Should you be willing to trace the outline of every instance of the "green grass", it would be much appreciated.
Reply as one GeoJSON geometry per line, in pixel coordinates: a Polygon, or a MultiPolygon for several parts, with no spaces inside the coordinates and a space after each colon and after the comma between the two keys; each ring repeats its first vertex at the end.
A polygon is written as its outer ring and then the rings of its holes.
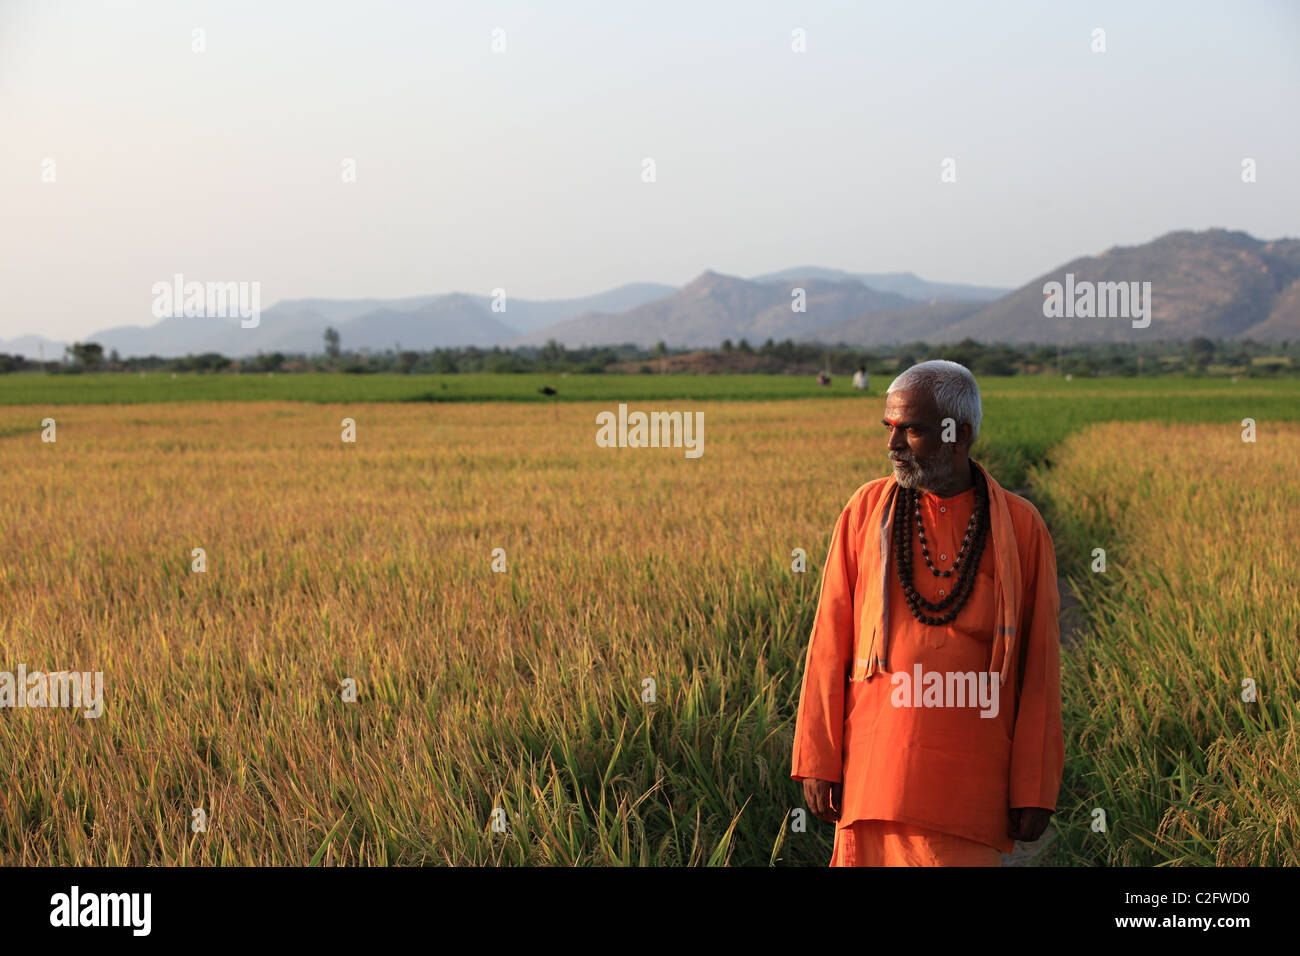
{"type": "MultiPolygon", "coordinates": [[[[691,374],[554,374],[550,373],[410,375],[385,374],[355,375],[336,373],[217,374],[150,372],[143,375],[126,373],[56,374],[25,372],[0,375],[0,405],[121,404],[188,401],[419,402],[466,402],[639,401],[659,399],[712,400],[773,400],[834,397],[862,399],[847,375],[837,375],[831,387],[819,387],[811,376],[772,374],[699,375],[691,374]],[[539,394],[543,385],[557,389],[556,397],[539,394]]],[[[1236,382],[1223,378],[1168,376],[1144,378],[1095,378],[1066,381],[1052,376],[979,377],[985,401],[1000,398],[1096,407],[1099,401],[1118,414],[1142,417],[1148,411],[1187,406],[1212,407],[1217,401],[1247,396],[1290,398],[1300,391],[1300,379],[1242,378],[1236,382]]],[[[869,396],[881,397],[888,386],[888,377],[875,376],[869,396]]]]}
{"type": "Polygon", "coordinates": [[[0,376],[0,405],[29,404],[41,405],[202,401],[407,402],[473,402],[496,401],[531,402],[613,400],[640,401],[662,399],[729,400],[763,400],[854,395],[849,379],[842,377],[830,387],[819,387],[811,376],[763,375],[726,375],[550,374],[546,373],[415,375],[382,374],[360,375],[322,373],[282,374],[210,374],[153,372],[143,375],[105,373],[73,375],[18,373],[0,376]],[[539,389],[549,385],[559,392],[553,397],[540,394],[539,389]]]}

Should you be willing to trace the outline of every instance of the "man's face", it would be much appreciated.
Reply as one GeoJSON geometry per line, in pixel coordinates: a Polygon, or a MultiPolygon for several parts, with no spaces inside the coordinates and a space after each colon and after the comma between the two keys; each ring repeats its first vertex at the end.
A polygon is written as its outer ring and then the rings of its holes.
{"type": "MultiPolygon", "coordinates": [[[[933,396],[923,391],[900,391],[888,393],[883,422],[888,431],[888,450],[894,469],[895,478],[902,487],[928,491],[951,482],[956,475],[957,465],[955,458],[958,443],[942,441],[943,425],[933,396]]],[[[970,427],[964,425],[959,427],[957,436],[959,440],[967,436],[970,427]]]]}

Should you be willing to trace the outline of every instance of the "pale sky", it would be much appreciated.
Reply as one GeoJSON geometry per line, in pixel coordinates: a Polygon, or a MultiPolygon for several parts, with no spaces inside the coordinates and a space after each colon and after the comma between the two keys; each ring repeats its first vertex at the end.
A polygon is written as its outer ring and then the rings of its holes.
{"type": "Polygon", "coordinates": [[[635,280],[684,284],[706,269],[743,276],[808,264],[863,272],[910,271],[934,280],[1015,287],[1077,256],[1148,241],[1170,230],[1226,227],[1269,239],[1300,234],[1300,2],[752,2],[361,2],[0,0],[0,339],[33,332],[65,341],[116,324],[151,324],[152,285],[181,272],[188,280],[261,282],[263,306],[295,297],[392,297],[459,291],[537,299],[587,295],[635,280]],[[1241,182],[1242,159],[1257,161],[1257,183],[1241,182]],[[941,163],[954,158],[957,182],[941,183],[941,163]],[[644,158],[654,158],[657,182],[642,182],[644,158]],[[1105,53],[1092,52],[1094,28],[1105,29],[1105,53]],[[794,30],[806,30],[806,53],[792,51],[794,30]],[[356,182],[343,183],[344,160],[356,160],[356,182]],[[491,49],[496,28],[504,31],[505,52],[491,49]],[[194,52],[194,29],[204,30],[205,52],[194,52]]]}

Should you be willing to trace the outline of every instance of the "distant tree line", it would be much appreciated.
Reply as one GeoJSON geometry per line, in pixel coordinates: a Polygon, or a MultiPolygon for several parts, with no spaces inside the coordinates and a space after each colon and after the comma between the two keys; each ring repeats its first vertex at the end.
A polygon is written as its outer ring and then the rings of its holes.
{"type": "Polygon", "coordinates": [[[99,372],[299,373],[304,372],[430,374],[557,372],[581,373],[735,372],[849,375],[862,366],[872,375],[888,375],[921,361],[938,358],[959,362],[980,375],[1051,374],[1083,376],[1186,374],[1263,376],[1300,373],[1300,342],[1265,343],[1203,338],[1181,341],[1062,345],[1020,345],[986,344],[969,339],[954,344],[936,345],[919,342],[862,348],[843,344],[835,346],[768,339],[760,345],[726,339],[716,349],[673,349],[660,342],[651,350],[631,345],[568,349],[552,339],[543,346],[504,348],[455,347],[426,350],[346,350],[336,329],[325,331],[322,352],[312,355],[276,352],[235,359],[213,352],[176,358],[148,357],[121,358],[115,350],[105,357],[102,345],[91,342],[69,345],[62,361],[35,362],[0,352],[0,373],[40,371],[56,374],[99,372]]]}

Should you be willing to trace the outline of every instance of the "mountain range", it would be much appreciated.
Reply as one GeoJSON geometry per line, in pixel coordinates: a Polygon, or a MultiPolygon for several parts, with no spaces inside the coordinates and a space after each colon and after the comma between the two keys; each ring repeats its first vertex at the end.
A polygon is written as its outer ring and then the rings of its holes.
{"type": "MultiPolygon", "coordinates": [[[[241,329],[238,320],[170,317],[147,326],[117,326],[84,337],[124,356],[218,352],[233,357],[273,351],[318,354],[326,327],[338,329],[344,349],[430,349],[440,347],[541,345],[552,338],[570,347],[633,344],[648,348],[661,340],[671,347],[710,347],[744,338],[756,345],[769,338],[865,346],[914,341],[953,342],[968,338],[984,342],[1055,344],[1219,337],[1273,341],[1300,337],[1300,239],[1258,240],[1241,231],[1172,232],[1147,243],[1076,258],[1014,290],[927,281],[909,273],[853,273],[813,266],[798,267],[745,279],[708,270],[681,288],[652,283],[629,284],[591,296],[558,300],[507,299],[505,311],[493,311],[493,297],[456,292],[399,299],[303,299],[282,301],[262,312],[257,328],[241,329]],[[1067,283],[1070,290],[1091,283],[1150,283],[1150,325],[1139,329],[1125,317],[1046,317],[1044,303],[1049,283],[1067,283]]],[[[62,356],[64,343],[27,335],[0,343],[0,352],[52,359],[62,356]]]]}

